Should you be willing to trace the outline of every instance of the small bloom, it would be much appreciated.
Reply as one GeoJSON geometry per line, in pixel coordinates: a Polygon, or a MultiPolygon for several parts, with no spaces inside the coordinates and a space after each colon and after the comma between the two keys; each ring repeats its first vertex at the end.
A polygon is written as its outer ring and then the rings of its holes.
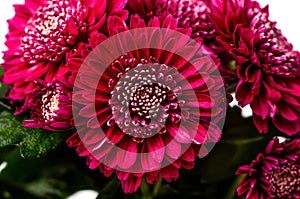
{"type": "Polygon", "coordinates": [[[51,83],[47,83],[41,80],[35,80],[33,84],[36,84],[35,90],[28,94],[23,109],[30,109],[31,119],[29,120],[24,120],[23,125],[28,128],[41,128],[52,131],[63,131],[71,129],[73,127],[72,106],[71,98],[72,94],[72,85],[64,80],[55,80],[51,83]]]}
{"type": "Polygon", "coordinates": [[[218,34],[218,40],[224,47],[235,59],[237,63],[237,74],[239,79],[236,89],[236,97],[242,107],[250,104],[253,111],[253,119],[256,126],[260,132],[268,132],[268,119],[271,118],[275,126],[281,131],[289,135],[293,135],[299,132],[300,128],[300,81],[299,76],[300,56],[299,52],[293,50],[292,46],[282,34],[280,30],[276,27],[276,23],[269,20],[268,6],[262,9],[256,1],[248,0],[239,1],[237,0],[216,0],[211,8],[211,17],[218,34]]]}
{"type": "MultiPolygon", "coordinates": [[[[96,72],[103,69],[101,63],[97,63],[97,59],[85,62],[89,67],[77,76],[79,83],[75,85],[74,102],[82,107],[78,114],[80,118],[76,124],[77,132],[67,140],[69,147],[75,147],[80,156],[87,156],[87,163],[91,169],[98,168],[106,176],[112,175],[114,171],[121,182],[125,193],[135,192],[139,187],[143,177],[149,184],[159,180],[159,176],[169,182],[178,179],[180,168],[191,169],[194,165],[195,156],[199,156],[199,151],[205,142],[215,143],[219,140],[221,131],[213,118],[221,116],[222,108],[215,113],[211,109],[226,101],[222,96],[220,90],[223,84],[221,78],[204,74],[214,74],[217,69],[210,57],[211,53],[203,47],[201,52],[192,50],[188,43],[189,39],[178,38],[174,33],[169,34],[160,33],[162,27],[185,35],[189,38],[191,34],[191,30],[177,28],[177,20],[170,15],[162,22],[156,17],[149,20],[148,24],[138,16],[131,16],[129,28],[119,17],[111,17],[108,21],[108,29],[111,36],[124,32],[130,34],[125,37],[119,36],[117,41],[106,50],[126,49],[126,44],[137,46],[142,43],[161,45],[157,48],[144,48],[131,51],[119,57],[108,66],[98,81],[96,72]],[[183,51],[187,57],[192,58],[190,62],[195,64],[204,73],[200,75],[198,71],[184,59],[177,56],[173,53],[162,50],[168,43],[175,52],[183,51]],[[148,31],[134,34],[126,30],[144,30],[148,27],[156,28],[156,31],[148,31]],[[171,44],[180,39],[179,46],[171,44]],[[102,136],[99,130],[99,124],[104,132],[102,136]],[[194,98],[190,87],[196,94],[194,98]],[[206,82],[212,82],[208,88],[206,82]],[[208,134],[208,128],[213,131],[208,134]],[[208,92],[213,89],[217,92],[208,92]],[[93,87],[96,81],[96,88],[93,87]]],[[[79,62],[80,52],[72,63],[82,63],[85,56],[79,62]]],[[[103,36],[95,36],[89,41],[92,43],[103,36]]]]}
{"type": "Polygon", "coordinates": [[[87,41],[90,33],[94,31],[106,32],[106,21],[108,16],[115,15],[126,18],[126,11],[122,10],[126,2],[125,0],[110,1],[102,0],[88,1],[90,0],[66,0],[62,1],[56,0],[26,0],[24,5],[15,5],[16,14],[13,19],[9,20],[9,30],[6,43],[8,51],[4,52],[4,58],[3,68],[5,72],[4,78],[4,82],[13,86],[8,97],[14,100],[21,100],[25,99],[27,94],[32,90],[35,84],[32,82],[36,79],[42,79],[49,83],[56,78],[63,79],[67,79],[70,73],[66,66],[66,54],[77,49],[78,43],[87,41]]]}
{"type": "Polygon", "coordinates": [[[255,160],[253,160],[251,164],[242,166],[237,170],[236,174],[244,174],[246,175],[243,179],[238,188],[238,195],[242,195],[247,193],[246,199],[270,199],[274,198],[291,199],[300,199],[300,139],[297,139],[280,143],[278,138],[274,138],[268,145],[264,153],[259,154],[255,160]]]}

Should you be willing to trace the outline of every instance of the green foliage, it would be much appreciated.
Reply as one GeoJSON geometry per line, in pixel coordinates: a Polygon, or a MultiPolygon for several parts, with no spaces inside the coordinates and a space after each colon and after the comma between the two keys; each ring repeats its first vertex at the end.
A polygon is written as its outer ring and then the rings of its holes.
{"type": "MultiPolygon", "coordinates": [[[[7,92],[8,91],[8,87],[2,82],[0,82],[0,99],[4,99],[7,92]]],[[[3,76],[4,72],[2,69],[2,68],[0,64],[0,78],[3,76]]]]}
{"type": "Polygon", "coordinates": [[[11,113],[7,111],[3,111],[0,115],[0,147],[3,147],[13,145],[18,145],[20,149],[21,156],[24,158],[37,158],[45,155],[48,151],[53,149],[65,140],[66,133],[58,133],[48,132],[41,129],[28,129],[23,127],[21,121],[18,120],[16,116],[11,113]]]}
{"type": "Polygon", "coordinates": [[[86,167],[84,159],[80,159],[73,151],[68,149],[64,143],[57,148],[49,152],[46,156],[36,159],[25,159],[20,156],[18,148],[14,146],[0,148],[0,164],[3,160],[7,163],[7,167],[0,173],[0,198],[23,199],[35,199],[39,198],[44,199],[63,199],[77,191],[84,189],[96,189],[101,188],[106,179],[100,175],[99,171],[92,171],[86,167]],[[98,183],[98,181],[103,181],[102,183],[98,183]]]}
{"type": "Polygon", "coordinates": [[[0,77],[3,76],[4,72],[1,65],[0,66],[0,77]]]}
{"type": "Polygon", "coordinates": [[[6,94],[8,90],[8,88],[4,83],[0,82],[0,99],[4,99],[6,96],[6,94]]]}

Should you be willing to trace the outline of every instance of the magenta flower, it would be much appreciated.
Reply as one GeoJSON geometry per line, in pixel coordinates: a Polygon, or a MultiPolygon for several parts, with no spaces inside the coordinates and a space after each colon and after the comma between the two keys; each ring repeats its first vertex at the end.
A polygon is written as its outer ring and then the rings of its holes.
{"type": "Polygon", "coordinates": [[[192,28],[192,33],[191,37],[195,39],[201,38],[206,46],[215,51],[222,51],[221,46],[216,42],[216,38],[217,34],[208,16],[210,12],[209,1],[207,0],[128,0],[127,6],[130,12],[134,14],[138,14],[142,18],[147,21],[152,17],[156,16],[163,20],[169,13],[178,20],[178,27],[187,28],[192,28]]]}
{"type": "Polygon", "coordinates": [[[4,53],[4,59],[3,68],[5,72],[4,78],[4,82],[13,86],[8,97],[14,100],[20,100],[25,99],[28,93],[32,90],[35,85],[33,82],[36,79],[41,79],[49,83],[55,78],[62,79],[67,79],[70,73],[65,66],[66,62],[66,54],[72,51],[76,51],[78,42],[87,42],[90,33],[94,31],[106,32],[106,25],[107,17],[111,15],[118,15],[125,19],[127,15],[126,11],[122,10],[126,3],[125,0],[108,1],[104,0],[82,0],[78,1],[72,0],[61,1],[55,0],[26,0],[24,5],[15,5],[16,14],[14,18],[8,21],[9,27],[6,44],[9,50],[4,53]]]}
{"type": "MultiPolygon", "coordinates": [[[[171,52],[163,51],[163,47],[178,39],[173,32],[166,35],[155,31],[145,32],[118,38],[117,42],[109,46],[109,50],[126,49],[126,44],[138,46],[140,42],[161,45],[159,49],[147,48],[131,51],[120,57],[108,66],[99,81],[96,74],[102,67],[99,59],[92,59],[86,62],[89,67],[77,76],[79,84],[75,84],[74,102],[80,107],[78,123],[75,128],[79,131],[67,140],[69,147],[75,147],[80,156],[87,156],[87,163],[91,169],[98,168],[106,176],[110,176],[115,171],[118,178],[121,182],[125,193],[135,192],[139,187],[144,176],[148,184],[159,180],[159,176],[169,182],[178,178],[180,168],[191,169],[194,165],[195,156],[199,156],[200,149],[206,141],[214,143],[219,140],[221,132],[213,118],[220,116],[223,109],[218,109],[216,114],[212,110],[213,106],[217,107],[226,100],[221,96],[222,79],[214,76],[203,77],[187,61],[171,52]],[[147,83],[141,86],[134,82],[142,80],[147,83]],[[194,98],[189,87],[196,93],[194,98]],[[94,82],[98,83],[97,88],[93,88],[94,82]],[[204,82],[211,82],[209,88],[204,82]],[[100,134],[99,126],[100,126],[104,134],[100,134]],[[131,101],[127,108],[127,100],[131,101]],[[209,127],[212,132],[208,136],[209,127]],[[209,90],[216,90],[216,92],[209,92],[209,90]]],[[[153,27],[160,30],[160,27],[175,31],[190,38],[191,30],[177,28],[177,20],[170,15],[162,22],[155,17],[149,20],[148,25],[137,16],[131,16],[129,28],[119,17],[111,17],[108,21],[108,29],[111,36],[129,30],[143,30],[148,27],[153,27]]],[[[187,40],[181,38],[182,41],[172,47],[175,52],[186,52],[186,57],[195,58],[194,62],[204,73],[213,74],[217,71],[217,67],[209,57],[212,53],[203,48],[201,52],[192,50],[187,40]]],[[[81,63],[79,59],[81,53],[77,53],[72,63],[72,68],[78,68],[85,57],[87,48],[82,48],[83,57],[81,63]]],[[[91,46],[103,39],[103,35],[98,35],[90,38],[91,46]]],[[[95,54],[96,57],[105,56],[102,54],[95,54]]]]}
{"type": "Polygon", "coordinates": [[[211,8],[211,18],[217,31],[219,41],[229,53],[231,53],[237,62],[237,74],[239,78],[238,84],[236,90],[236,97],[242,107],[250,104],[253,111],[253,119],[256,126],[260,132],[268,132],[268,119],[271,118],[274,125],[281,131],[288,135],[293,135],[299,132],[300,128],[300,85],[299,72],[300,56],[299,52],[293,50],[292,46],[282,34],[280,30],[276,28],[276,22],[271,22],[268,18],[268,7],[261,8],[257,2],[249,0],[237,1],[239,0],[216,0],[211,8]]]}
{"type": "MultiPolygon", "coordinates": [[[[217,33],[213,26],[213,24],[209,17],[209,13],[211,12],[210,6],[211,2],[207,0],[128,0],[127,7],[132,14],[137,14],[143,19],[147,21],[154,16],[158,17],[160,21],[164,20],[166,16],[171,15],[178,20],[178,28],[191,28],[192,32],[191,37],[194,39],[198,39],[202,41],[208,48],[216,53],[218,57],[219,69],[221,73],[224,80],[225,87],[227,88],[232,81],[236,81],[236,75],[233,71],[229,71],[227,68],[229,63],[233,60],[230,54],[225,52],[223,47],[216,41],[217,33]]],[[[230,93],[227,93],[227,98],[228,104],[232,101],[232,97],[230,93]]]]}
{"type": "Polygon", "coordinates": [[[74,125],[72,113],[72,104],[71,100],[72,94],[72,84],[69,83],[63,80],[54,80],[51,84],[45,82],[41,80],[35,80],[33,84],[36,84],[34,91],[30,92],[27,96],[23,109],[30,109],[31,119],[29,120],[24,120],[23,125],[28,128],[41,128],[52,131],[63,131],[71,129],[74,125]]]}
{"type": "Polygon", "coordinates": [[[256,159],[252,161],[251,165],[245,165],[240,167],[236,173],[237,174],[244,174],[246,175],[243,179],[238,188],[238,195],[242,195],[247,193],[246,199],[270,199],[274,198],[291,199],[300,199],[300,139],[279,143],[279,139],[275,137],[268,145],[264,153],[259,154],[256,159]]]}

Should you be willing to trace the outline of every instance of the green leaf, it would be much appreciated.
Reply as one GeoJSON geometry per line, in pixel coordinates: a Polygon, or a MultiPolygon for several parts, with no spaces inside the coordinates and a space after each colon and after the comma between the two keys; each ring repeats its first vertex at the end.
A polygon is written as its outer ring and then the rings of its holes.
{"type": "Polygon", "coordinates": [[[23,136],[23,132],[22,127],[19,121],[16,120],[14,115],[8,112],[5,111],[0,114],[0,147],[2,147],[16,144],[21,141],[23,136]]]}
{"type": "Polygon", "coordinates": [[[0,99],[4,99],[6,97],[6,93],[7,93],[9,89],[8,86],[7,87],[4,83],[0,82],[0,99]]]}
{"type": "Polygon", "coordinates": [[[20,149],[21,156],[24,158],[37,158],[45,155],[49,151],[57,147],[61,143],[65,140],[66,134],[64,133],[56,133],[50,132],[40,129],[28,129],[23,127],[21,122],[11,112],[3,111],[0,115],[0,147],[3,147],[13,145],[18,145],[20,149]]]}
{"type": "Polygon", "coordinates": [[[64,136],[60,133],[56,133],[44,131],[40,129],[25,129],[26,135],[19,145],[20,147],[20,152],[22,157],[25,158],[37,158],[45,155],[48,151],[53,149],[57,147],[59,144],[63,142],[64,138],[64,136]]]}
{"type": "MultiPolygon", "coordinates": [[[[5,95],[8,90],[7,86],[2,82],[0,82],[0,98],[5,98],[5,95]]],[[[4,72],[2,69],[1,64],[0,66],[0,78],[3,76],[4,72]]]]}
{"type": "Polygon", "coordinates": [[[1,65],[0,66],[0,77],[4,75],[4,72],[1,65]]]}

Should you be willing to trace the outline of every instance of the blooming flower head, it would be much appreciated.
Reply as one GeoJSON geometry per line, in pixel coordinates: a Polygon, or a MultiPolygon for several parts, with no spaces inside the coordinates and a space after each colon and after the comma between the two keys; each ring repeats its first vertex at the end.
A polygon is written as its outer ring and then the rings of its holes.
{"type": "MultiPolygon", "coordinates": [[[[131,16],[129,28],[119,17],[110,17],[108,21],[109,38],[111,43],[102,42],[103,48],[96,48],[85,60],[78,74],[74,89],[73,102],[79,107],[78,120],[75,120],[77,132],[67,140],[70,147],[75,147],[80,156],[87,156],[87,163],[90,168],[98,168],[106,176],[110,176],[114,171],[121,182],[125,193],[135,192],[140,186],[143,176],[149,184],[158,181],[160,176],[167,181],[177,180],[180,167],[188,169],[193,168],[195,156],[203,155],[207,152],[202,144],[218,142],[220,135],[220,128],[216,125],[220,120],[214,121],[214,117],[219,117],[225,110],[218,106],[227,100],[222,95],[222,78],[217,78],[217,69],[210,57],[211,53],[196,42],[192,43],[199,45],[199,49],[194,51],[190,41],[191,30],[177,28],[177,20],[170,15],[162,22],[156,17],[149,20],[148,24],[138,16],[131,16]],[[102,62],[110,59],[110,55],[120,51],[122,51],[121,56],[117,56],[106,67],[102,62]],[[100,81],[97,75],[102,70],[100,81]],[[185,59],[177,54],[183,55],[189,59],[185,59]],[[130,46],[136,48],[127,51],[130,46]],[[98,59],[105,56],[105,60],[98,59]],[[212,89],[216,92],[208,92],[212,89]],[[155,44],[156,48],[150,47],[155,44]],[[211,111],[217,107],[215,112],[211,111]],[[177,34],[181,34],[178,39],[177,34]]],[[[91,38],[90,42],[94,43],[93,39],[98,39],[104,37],[99,35],[91,38]]],[[[78,55],[72,64],[80,63],[78,55]]]]}
{"type": "Polygon", "coordinates": [[[220,47],[216,41],[216,32],[208,16],[208,12],[210,14],[209,1],[205,0],[128,0],[128,8],[130,12],[140,15],[140,17],[148,21],[151,17],[156,16],[163,20],[169,13],[178,20],[178,27],[188,28],[192,28],[192,33],[191,37],[195,39],[200,38],[202,39],[205,45],[214,50],[220,50],[220,47]]]}
{"type": "Polygon", "coordinates": [[[41,80],[35,80],[33,84],[36,84],[36,89],[29,93],[26,99],[23,109],[30,109],[31,119],[29,120],[24,120],[23,125],[28,128],[41,128],[52,131],[63,131],[71,129],[74,126],[73,121],[71,96],[72,98],[72,85],[66,81],[62,80],[55,80],[51,83],[47,83],[41,80]]]}
{"type": "Polygon", "coordinates": [[[278,138],[274,138],[268,145],[264,153],[259,154],[256,159],[252,161],[251,165],[245,165],[240,167],[236,173],[239,174],[245,174],[245,176],[240,184],[238,191],[238,195],[242,195],[247,193],[246,199],[256,199],[254,198],[266,199],[273,198],[296,199],[300,198],[300,139],[297,139],[290,141],[280,143],[278,138]]]}
{"type": "Polygon", "coordinates": [[[6,43],[8,51],[4,52],[4,59],[3,68],[5,72],[4,78],[4,82],[13,86],[8,97],[14,100],[20,100],[25,99],[28,92],[33,89],[34,85],[33,80],[40,79],[50,83],[54,78],[64,79],[68,78],[69,72],[65,66],[66,58],[66,54],[73,50],[76,51],[77,43],[87,41],[89,34],[94,31],[105,32],[106,20],[109,15],[117,15],[126,18],[126,11],[121,9],[125,6],[126,0],[120,0],[115,1],[97,0],[94,1],[84,0],[77,1],[73,0],[57,1],[59,0],[26,0],[24,5],[15,5],[16,14],[14,18],[8,21],[9,25],[9,30],[6,43]]]}
{"type": "Polygon", "coordinates": [[[271,118],[275,126],[281,131],[289,135],[293,135],[299,132],[300,128],[300,85],[299,72],[300,57],[299,52],[293,50],[292,46],[282,34],[280,30],[276,28],[276,23],[269,20],[268,7],[261,8],[257,2],[250,0],[245,0],[241,1],[235,0],[216,0],[211,8],[211,17],[218,34],[218,40],[224,47],[235,59],[237,63],[237,74],[239,78],[236,90],[236,97],[242,107],[250,104],[253,111],[253,118],[256,126],[260,132],[268,132],[268,119],[271,118]]]}

